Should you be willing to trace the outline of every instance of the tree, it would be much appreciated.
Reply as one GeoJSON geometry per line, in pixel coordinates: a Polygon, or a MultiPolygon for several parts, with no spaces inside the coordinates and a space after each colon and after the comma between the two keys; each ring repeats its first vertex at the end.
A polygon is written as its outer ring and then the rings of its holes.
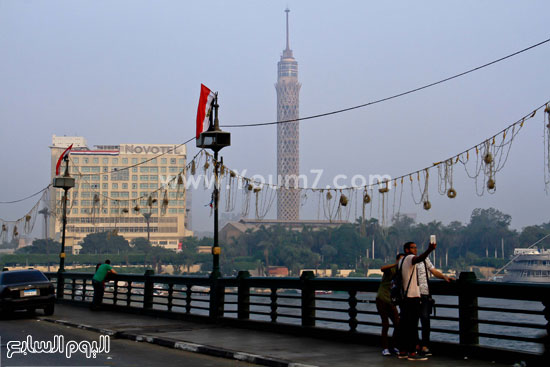
{"type": "Polygon", "coordinates": [[[137,238],[135,238],[131,240],[130,248],[131,247],[133,252],[142,252],[146,253],[150,251],[152,246],[150,242],[145,238],[141,237],[137,238]]]}
{"type": "Polygon", "coordinates": [[[82,254],[114,254],[124,252],[128,252],[130,249],[128,242],[125,238],[109,231],[110,232],[105,232],[93,233],[86,236],[81,244],[82,248],[80,252],[82,254]]]}
{"type": "Polygon", "coordinates": [[[51,239],[37,239],[33,241],[31,246],[27,246],[17,250],[16,253],[39,254],[45,254],[56,253],[61,250],[61,243],[58,242],[51,239]]]}

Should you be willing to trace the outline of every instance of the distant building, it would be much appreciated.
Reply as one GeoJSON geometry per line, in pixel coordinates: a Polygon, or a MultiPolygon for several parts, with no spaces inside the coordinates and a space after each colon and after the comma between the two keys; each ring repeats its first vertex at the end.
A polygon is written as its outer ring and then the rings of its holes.
{"type": "Polygon", "coordinates": [[[267,275],[273,277],[285,277],[289,276],[289,270],[287,267],[281,266],[268,266],[267,269],[267,275]]]}
{"type": "Polygon", "coordinates": [[[263,227],[268,228],[274,226],[280,226],[294,230],[300,231],[305,227],[311,228],[314,230],[319,230],[325,228],[335,228],[345,224],[351,223],[347,221],[332,221],[310,220],[289,221],[275,220],[270,220],[266,219],[262,220],[248,219],[242,219],[237,222],[228,222],[220,231],[219,238],[224,243],[230,243],[232,240],[237,239],[241,236],[248,230],[255,231],[263,227]]]}
{"type": "MultiPolygon", "coordinates": [[[[53,135],[51,148],[51,175],[53,179],[58,158],[67,147],[74,144],[70,156],[70,175],[76,179],[76,186],[69,191],[67,216],[66,245],[78,251],[78,243],[91,233],[114,231],[129,240],[140,237],[147,238],[148,234],[145,214],[151,213],[149,223],[149,233],[152,244],[174,250],[178,249],[179,238],[192,235],[187,223],[186,192],[182,187],[178,187],[176,178],[186,164],[186,147],[169,144],[138,144],[100,145],[92,149],[88,148],[85,137],[60,137],[53,135]]],[[[50,206],[54,215],[51,218],[49,232],[56,238],[60,238],[63,190],[52,188],[50,206]]],[[[61,164],[61,176],[66,165],[61,164]]]]}
{"type": "MultiPolygon", "coordinates": [[[[288,9],[286,9],[286,47],[278,63],[278,76],[276,85],[277,97],[277,121],[286,121],[299,118],[299,93],[301,85],[298,81],[298,64],[289,45],[289,34],[288,9]]],[[[277,124],[277,165],[278,185],[298,186],[299,168],[299,121],[277,124]]],[[[277,219],[291,221],[299,220],[300,200],[300,192],[295,189],[277,190],[277,219]]]]}

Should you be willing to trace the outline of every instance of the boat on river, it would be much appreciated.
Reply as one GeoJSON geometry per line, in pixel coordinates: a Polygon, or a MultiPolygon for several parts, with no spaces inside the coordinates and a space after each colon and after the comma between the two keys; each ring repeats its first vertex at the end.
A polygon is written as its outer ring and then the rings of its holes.
{"type": "Polygon", "coordinates": [[[507,282],[538,283],[550,283],[550,250],[540,249],[536,247],[530,248],[516,248],[514,251],[514,258],[510,265],[507,266],[506,273],[503,277],[502,281],[507,282]]]}

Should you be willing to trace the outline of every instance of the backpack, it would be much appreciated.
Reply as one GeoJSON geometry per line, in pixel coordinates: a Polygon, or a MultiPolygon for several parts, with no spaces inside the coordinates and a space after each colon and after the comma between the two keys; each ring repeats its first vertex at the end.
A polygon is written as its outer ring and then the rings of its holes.
{"type": "Polygon", "coordinates": [[[406,297],[412,278],[414,271],[412,271],[406,290],[405,290],[403,286],[402,273],[402,266],[406,256],[405,256],[398,265],[397,271],[392,278],[391,282],[390,291],[390,297],[392,305],[398,306],[402,304],[406,297]]]}

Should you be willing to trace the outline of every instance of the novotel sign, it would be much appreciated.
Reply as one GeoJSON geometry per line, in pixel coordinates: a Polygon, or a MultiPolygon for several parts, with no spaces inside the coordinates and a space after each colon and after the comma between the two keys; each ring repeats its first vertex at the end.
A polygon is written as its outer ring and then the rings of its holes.
{"type": "Polygon", "coordinates": [[[168,154],[183,154],[183,147],[175,145],[152,145],[144,144],[140,145],[128,144],[121,144],[120,147],[120,153],[125,154],[159,154],[163,153],[168,154]]]}

